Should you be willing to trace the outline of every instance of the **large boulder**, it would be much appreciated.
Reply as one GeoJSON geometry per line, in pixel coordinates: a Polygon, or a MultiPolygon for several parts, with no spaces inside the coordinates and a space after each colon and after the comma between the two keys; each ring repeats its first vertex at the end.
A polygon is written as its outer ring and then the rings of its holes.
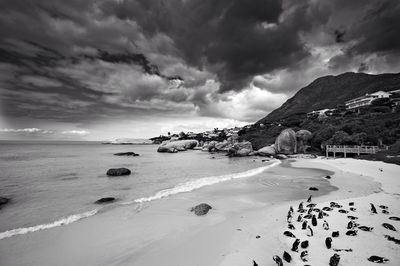
{"type": "Polygon", "coordinates": [[[180,151],[184,151],[188,149],[192,149],[199,145],[197,140],[174,140],[172,141],[167,141],[162,143],[159,147],[157,151],[160,152],[167,152],[172,153],[180,151]]]}
{"type": "Polygon", "coordinates": [[[297,144],[296,135],[295,131],[289,128],[284,130],[283,130],[276,139],[275,142],[275,148],[277,153],[284,154],[289,155],[287,154],[292,154],[297,153],[297,144]]]}
{"type": "Polygon", "coordinates": [[[131,171],[129,169],[125,168],[112,168],[108,170],[106,174],[109,176],[117,176],[130,175],[131,173],[131,171]]]}
{"type": "Polygon", "coordinates": [[[240,142],[236,143],[231,147],[229,147],[228,152],[228,156],[233,156],[231,157],[238,156],[249,156],[253,151],[252,145],[250,142],[244,141],[245,142],[240,142]]]}
{"type": "Polygon", "coordinates": [[[276,154],[276,151],[275,146],[273,143],[272,145],[266,146],[260,149],[256,152],[257,155],[262,156],[272,156],[276,154]]]}
{"type": "Polygon", "coordinates": [[[310,131],[306,130],[300,130],[296,132],[297,146],[297,152],[301,153],[305,153],[306,149],[306,145],[308,141],[312,138],[313,134],[310,131]]]}
{"type": "Polygon", "coordinates": [[[218,151],[228,151],[231,146],[232,146],[232,144],[225,140],[223,142],[219,142],[215,144],[215,149],[218,151]]]}
{"type": "Polygon", "coordinates": [[[191,209],[191,212],[194,212],[196,215],[201,216],[207,214],[210,209],[212,209],[213,208],[209,205],[205,203],[201,203],[203,204],[200,204],[196,206],[191,209]]]}

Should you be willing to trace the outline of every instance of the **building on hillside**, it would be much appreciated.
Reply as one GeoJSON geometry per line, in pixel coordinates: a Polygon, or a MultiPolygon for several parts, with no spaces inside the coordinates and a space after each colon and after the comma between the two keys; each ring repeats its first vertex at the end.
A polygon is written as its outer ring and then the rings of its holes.
{"type": "Polygon", "coordinates": [[[379,91],[369,94],[368,93],[360,97],[355,98],[347,101],[345,103],[347,109],[354,109],[370,105],[373,100],[380,98],[389,98],[391,94],[391,93],[386,92],[382,91],[379,91]]]}
{"type": "Polygon", "coordinates": [[[332,113],[334,109],[320,109],[322,110],[318,110],[312,111],[308,113],[307,112],[307,117],[312,118],[310,117],[315,117],[328,116],[332,113]]]}

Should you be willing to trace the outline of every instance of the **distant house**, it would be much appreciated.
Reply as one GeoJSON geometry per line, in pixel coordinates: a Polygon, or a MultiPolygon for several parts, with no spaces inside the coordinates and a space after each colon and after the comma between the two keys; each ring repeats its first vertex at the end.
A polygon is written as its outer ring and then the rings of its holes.
{"type": "Polygon", "coordinates": [[[386,92],[382,91],[379,91],[369,94],[368,93],[360,97],[355,98],[345,102],[346,108],[349,109],[354,109],[370,105],[373,100],[380,98],[389,98],[391,94],[391,93],[386,92]]]}
{"type": "Polygon", "coordinates": [[[320,109],[322,110],[318,110],[312,111],[308,113],[307,112],[307,117],[319,117],[323,116],[328,115],[333,112],[333,109],[320,109]]]}

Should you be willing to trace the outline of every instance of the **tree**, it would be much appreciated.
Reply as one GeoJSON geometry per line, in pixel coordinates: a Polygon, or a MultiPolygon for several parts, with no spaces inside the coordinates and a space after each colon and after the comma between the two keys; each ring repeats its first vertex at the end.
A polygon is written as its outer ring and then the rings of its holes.
{"type": "Polygon", "coordinates": [[[327,144],[338,145],[343,145],[348,144],[351,140],[350,135],[347,133],[343,131],[336,131],[333,136],[327,141],[327,144]]]}

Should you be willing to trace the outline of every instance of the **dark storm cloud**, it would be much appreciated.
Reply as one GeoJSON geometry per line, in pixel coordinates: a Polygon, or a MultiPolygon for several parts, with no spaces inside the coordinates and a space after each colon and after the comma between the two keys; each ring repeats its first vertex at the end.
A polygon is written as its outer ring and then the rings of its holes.
{"type": "MultiPolygon", "coordinates": [[[[398,66],[400,49],[400,2],[395,0],[349,0],[323,1],[301,0],[297,1],[281,0],[152,0],[88,1],[78,0],[0,1],[0,78],[2,115],[10,117],[26,117],[64,121],[88,122],[96,119],[134,115],[194,112],[218,117],[222,113],[221,109],[243,97],[246,108],[258,108],[261,104],[247,99],[263,94],[264,99],[274,99],[273,107],[317,76],[359,69],[363,71],[386,69],[382,66],[398,66]],[[371,62],[371,58],[382,59],[377,63],[371,62]]],[[[253,116],[245,116],[249,120],[258,120],[253,116]]]]}

